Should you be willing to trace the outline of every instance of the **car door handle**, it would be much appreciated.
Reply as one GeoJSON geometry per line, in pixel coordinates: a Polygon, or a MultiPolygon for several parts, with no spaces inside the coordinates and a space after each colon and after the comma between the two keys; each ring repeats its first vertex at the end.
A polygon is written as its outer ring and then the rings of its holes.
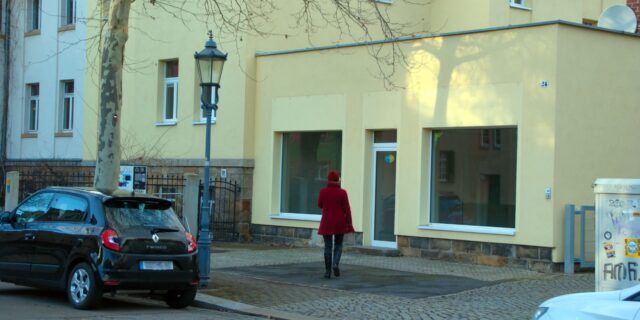
{"type": "Polygon", "coordinates": [[[35,236],[31,233],[26,233],[24,239],[27,240],[35,240],[35,236]]]}

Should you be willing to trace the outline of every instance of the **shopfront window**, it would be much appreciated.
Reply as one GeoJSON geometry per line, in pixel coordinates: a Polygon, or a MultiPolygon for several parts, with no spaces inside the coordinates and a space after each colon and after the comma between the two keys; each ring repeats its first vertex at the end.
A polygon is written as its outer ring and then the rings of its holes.
{"type": "Polygon", "coordinates": [[[317,197],[320,189],[326,185],[326,177],[329,170],[341,170],[342,133],[338,131],[330,131],[328,132],[289,132],[283,134],[282,153],[281,199],[281,212],[287,213],[315,214],[320,215],[322,210],[317,207],[317,197]]]}
{"type": "Polygon", "coordinates": [[[432,186],[430,218],[431,223],[492,227],[515,228],[515,208],[517,128],[480,128],[478,129],[450,129],[433,131],[432,138],[433,145],[431,182],[432,186]]]}

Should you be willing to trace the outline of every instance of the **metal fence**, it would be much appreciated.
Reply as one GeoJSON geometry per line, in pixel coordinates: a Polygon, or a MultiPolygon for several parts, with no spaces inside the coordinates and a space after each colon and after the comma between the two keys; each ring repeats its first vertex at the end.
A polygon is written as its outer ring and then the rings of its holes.
{"type": "MultiPolygon", "coordinates": [[[[212,216],[210,228],[212,232],[212,239],[216,241],[237,241],[239,237],[238,226],[239,207],[238,203],[241,187],[237,181],[214,179],[209,184],[212,202],[215,201],[215,211],[212,216]]],[[[92,187],[94,175],[92,171],[71,173],[67,172],[42,172],[43,170],[20,171],[20,201],[42,188],[53,186],[92,187]]],[[[147,175],[146,188],[146,193],[172,201],[174,210],[184,223],[186,220],[183,216],[183,204],[186,200],[183,196],[186,181],[183,175],[147,175]]],[[[201,184],[199,203],[201,203],[202,192],[203,188],[201,184]]],[[[198,226],[190,226],[193,228],[198,226]]]]}
{"type": "MultiPolygon", "coordinates": [[[[94,172],[43,172],[44,170],[20,171],[20,181],[19,200],[21,201],[33,193],[43,188],[52,186],[73,187],[93,187],[94,172]]],[[[179,217],[182,217],[183,199],[183,193],[185,181],[182,175],[147,175],[147,194],[167,199],[172,201],[174,210],[179,217]]]]}
{"type": "MultiPolygon", "coordinates": [[[[210,229],[212,233],[212,241],[237,241],[239,237],[237,223],[238,211],[239,207],[237,203],[241,188],[237,181],[233,181],[220,179],[215,179],[209,181],[211,200],[211,208],[215,209],[210,222],[210,229]]],[[[201,202],[203,188],[201,184],[200,189],[200,198],[198,203],[202,203],[201,202]]]]}
{"type": "Polygon", "coordinates": [[[51,186],[57,186],[68,187],[72,186],[79,187],[91,187],[93,184],[93,180],[94,176],[93,172],[76,172],[72,173],[60,172],[47,172],[43,170],[20,171],[19,200],[21,201],[33,193],[43,188],[51,186]]]}
{"type": "Polygon", "coordinates": [[[564,269],[564,273],[574,273],[574,264],[578,263],[579,268],[593,268],[595,264],[593,258],[593,252],[587,252],[587,248],[594,248],[594,237],[595,231],[594,220],[595,208],[593,205],[581,206],[578,210],[574,204],[567,204],[565,207],[565,246],[564,269]],[[578,246],[578,250],[576,250],[576,218],[578,218],[578,246]],[[578,251],[578,257],[576,257],[575,251],[578,251]],[[591,214],[587,215],[589,211],[591,214]]]}
{"type": "Polygon", "coordinates": [[[174,210],[181,219],[183,218],[183,195],[185,180],[182,175],[147,175],[147,194],[166,199],[172,201],[174,210]]]}

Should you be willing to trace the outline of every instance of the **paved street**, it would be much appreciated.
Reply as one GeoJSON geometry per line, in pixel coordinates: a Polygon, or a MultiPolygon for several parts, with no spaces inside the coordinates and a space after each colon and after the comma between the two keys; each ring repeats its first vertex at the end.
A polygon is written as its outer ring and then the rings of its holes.
{"type": "Polygon", "coordinates": [[[95,310],[87,311],[73,309],[68,303],[65,294],[60,292],[46,291],[4,283],[0,283],[0,319],[126,319],[147,320],[204,319],[249,320],[257,318],[238,314],[192,307],[181,310],[170,309],[163,303],[145,299],[137,299],[116,297],[111,299],[106,295],[100,308],[95,310]]]}
{"type": "Polygon", "coordinates": [[[370,256],[350,251],[344,252],[341,278],[323,279],[322,248],[287,248],[248,244],[215,244],[213,248],[211,282],[209,288],[200,292],[195,305],[183,310],[172,310],[160,301],[118,296],[106,296],[100,309],[89,311],[74,310],[69,306],[65,294],[0,283],[0,307],[2,318],[15,319],[155,319],[258,319],[268,317],[279,319],[322,318],[329,319],[528,319],[539,303],[551,297],[572,292],[594,291],[593,273],[571,275],[538,273],[516,268],[500,268],[407,257],[390,257],[370,256]],[[219,311],[238,311],[242,313],[219,311]]]}
{"type": "Polygon", "coordinates": [[[312,317],[338,319],[529,319],[539,303],[551,297],[572,292],[593,291],[594,283],[592,273],[574,275],[554,274],[543,274],[516,268],[502,268],[447,262],[409,257],[384,257],[363,255],[355,252],[346,252],[343,257],[343,275],[339,278],[323,279],[322,248],[278,248],[263,246],[216,244],[212,259],[212,286],[203,293],[252,305],[270,310],[275,310],[312,317]]]}

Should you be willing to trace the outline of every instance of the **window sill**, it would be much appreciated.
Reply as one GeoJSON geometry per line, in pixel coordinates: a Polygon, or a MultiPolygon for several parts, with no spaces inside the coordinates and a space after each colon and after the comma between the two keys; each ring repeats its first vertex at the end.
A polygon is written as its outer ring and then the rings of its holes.
{"type": "Polygon", "coordinates": [[[319,222],[321,218],[321,215],[317,214],[313,214],[291,213],[278,213],[280,214],[275,214],[271,215],[271,218],[274,219],[291,220],[308,221],[319,222]]]}
{"type": "Polygon", "coordinates": [[[75,30],[75,24],[68,24],[70,25],[65,25],[61,26],[58,28],[58,32],[62,32],[73,31],[75,30]]]}
{"type": "Polygon", "coordinates": [[[73,132],[57,132],[53,135],[56,137],[73,137],[73,132]]]}
{"type": "Polygon", "coordinates": [[[177,125],[177,121],[162,121],[164,122],[158,122],[154,124],[157,126],[175,126],[177,125]]]}
{"type": "Polygon", "coordinates": [[[21,138],[26,139],[37,138],[38,136],[38,134],[36,133],[22,133],[21,136],[21,138]]]}
{"type": "Polygon", "coordinates": [[[532,11],[533,10],[529,7],[521,5],[515,4],[510,4],[510,7],[516,9],[528,11],[532,11]]]}
{"type": "Polygon", "coordinates": [[[25,37],[38,36],[42,33],[41,32],[38,28],[38,30],[34,30],[26,32],[24,34],[25,37]]]}
{"type": "Polygon", "coordinates": [[[423,225],[419,225],[417,229],[424,230],[447,231],[473,233],[502,235],[513,236],[515,235],[515,229],[513,228],[490,227],[462,225],[432,223],[434,224],[423,225]]]}
{"type": "MultiPolygon", "coordinates": [[[[194,125],[206,125],[206,120],[202,121],[195,121],[191,123],[194,125]]],[[[211,122],[211,124],[215,124],[216,123],[215,119],[212,119],[211,122]]]]}

